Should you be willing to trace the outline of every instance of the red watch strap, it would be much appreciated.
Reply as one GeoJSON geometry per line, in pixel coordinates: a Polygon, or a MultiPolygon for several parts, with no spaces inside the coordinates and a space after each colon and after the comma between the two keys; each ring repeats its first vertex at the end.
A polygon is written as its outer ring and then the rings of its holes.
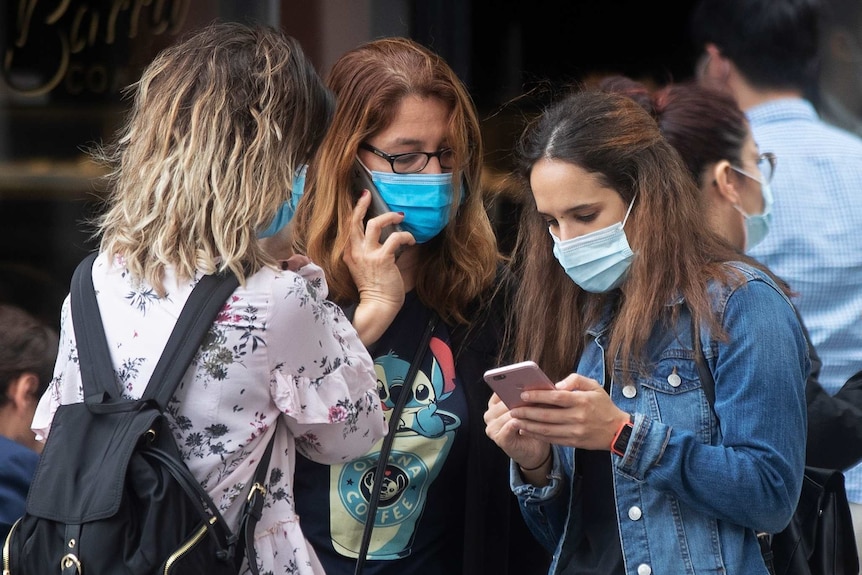
{"type": "Polygon", "coordinates": [[[620,425],[614,436],[610,449],[614,453],[622,457],[630,439],[633,428],[633,416],[630,416],[629,420],[620,425]]]}

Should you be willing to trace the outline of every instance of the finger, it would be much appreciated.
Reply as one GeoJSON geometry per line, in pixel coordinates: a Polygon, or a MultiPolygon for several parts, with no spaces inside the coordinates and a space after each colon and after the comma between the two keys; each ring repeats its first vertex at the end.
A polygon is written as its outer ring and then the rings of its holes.
{"type": "Polygon", "coordinates": [[[351,240],[362,240],[364,235],[365,227],[363,222],[371,201],[370,191],[363,190],[353,210],[351,218],[350,236],[351,240]]]}
{"type": "Polygon", "coordinates": [[[399,231],[390,234],[386,239],[383,245],[387,247],[387,251],[391,250],[393,252],[404,246],[410,246],[415,245],[416,242],[414,236],[409,232],[403,231],[399,231]]]}
{"type": "Polygon", "coordinates": [[[556,390],[552,391],[544,390],[525,390],[520,395],[521,400],[527,403],[547,407],[564,407],[572,405],[576,395],[567,390],[556,390]]]}
{"type": "Polygon", "coordinates": [[[593,390],[602,386],[595,380],[576,373],[572,373],[563,380],[556,384],[557,389],[564,390],[575,391],[573,390],[588,391],[593,390]]]}

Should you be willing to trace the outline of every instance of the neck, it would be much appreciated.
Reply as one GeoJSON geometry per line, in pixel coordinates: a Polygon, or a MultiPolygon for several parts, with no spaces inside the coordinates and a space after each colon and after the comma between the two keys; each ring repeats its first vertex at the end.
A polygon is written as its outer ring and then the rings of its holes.
{"type": "Polygon", "coordinates": [[[11,409],[0,409],[0,435],[12,440],[36,452],[41,452],[42,443],[36,440],[35,435],[30,431],[29,426],[32,417],[25,420],[20,417],[18,413],[11,409]]]}
{"type": "Polygon", "coordinates": [[[739,106],[744,112],[754,107],[764,103],[781,99],[792,98],[803,98],[804,96],[801,90],[789,89],[756,89],[746,85],[739,88],[734,91],[739,106]]]}
{"type": "Polygon", "coordinates": [[[406,246],[397,261],[396,264],[401,274],[405,293],[409,292],[415,287],[417,271],[420,263],[420,258],[421,246],[417,245],[406,246]]]}
{"type": "Polygon", "coordinates": [[[804,93],[799,89],[760,88],[753,85],[732,65],[726,77],[726,88],[732,94],[741,110],[745,112],[754,107],[770,101],[789,98],[804,98],[804,93]]]}

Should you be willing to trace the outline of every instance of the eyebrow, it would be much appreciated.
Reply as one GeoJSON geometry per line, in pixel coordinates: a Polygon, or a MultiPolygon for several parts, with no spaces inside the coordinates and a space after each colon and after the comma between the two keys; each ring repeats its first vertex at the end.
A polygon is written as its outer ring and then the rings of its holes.
{"type": "MultiPolygon", "coordinates": [[[[386,145],[394,147],[405,146],[412,146],[418,149],[425,143],[415,138],[397,138],[390,143],[386,145]]],[[[447,138],[443,138],[443,143],[438,146],[440,149],[448,147],[447,138]]]]}
{"type": "MultiPolygon", "coordinates": [[[[568,208],[563,211],[563,215],[570,215],[575,213],[589,210],[593,209],[597,209],[601,204],[601,202],[595,202],[589,203],[579,204],[568,208]]],[[[555,217],[543,212],[537,210],[538,214],[545,217],[555,217]]]]}

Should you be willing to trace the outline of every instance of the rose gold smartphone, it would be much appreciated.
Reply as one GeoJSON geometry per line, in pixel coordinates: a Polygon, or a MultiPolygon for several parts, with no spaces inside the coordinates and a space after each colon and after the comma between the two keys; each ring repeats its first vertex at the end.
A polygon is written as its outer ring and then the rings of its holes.
{"type": "Polygon", "coordinates": [[[510,409],[527,404],[520,399],[521,392],[525,390],[555,390],[555,384],[533,361],[525,361],[485,371],[484,380],[510,409]]]}

